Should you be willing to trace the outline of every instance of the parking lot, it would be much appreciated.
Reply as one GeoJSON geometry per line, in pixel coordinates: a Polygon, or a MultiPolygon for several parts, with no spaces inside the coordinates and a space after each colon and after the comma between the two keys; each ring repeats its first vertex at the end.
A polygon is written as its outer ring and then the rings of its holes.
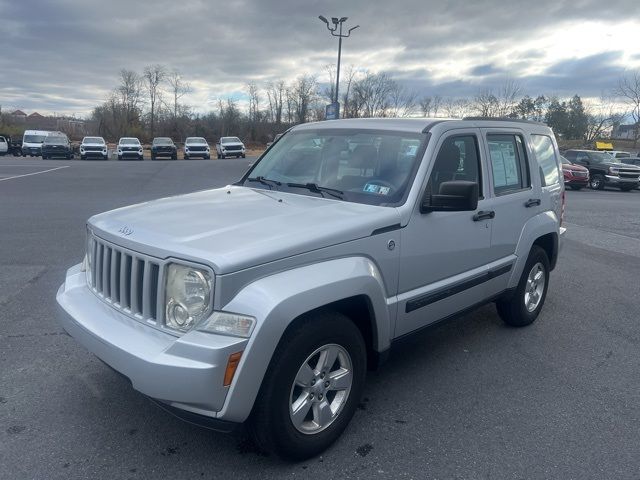
{"type": "Polygon", "coordinates": [[[488,479],[551,478],[640,479],[638,432],[640,428],[640,189],[624,193],[616,190],[567,192],[566,239],[542,314],[532,326],[520,329],[506,328],[491,305],[413,337],[382,369],[369,375],[362,404],[346,432],[323,456],[293,465],[258,454],[244,434],[221,435],[176,420],[133,390],[129,384],[63,332],[54,317],[55,293],[68,267],[82,260],[86,219],[95,213],[160,197],[227,185],[237,179],[254,159],[135,162],[90,162],[2,157],[0,169],[0,479],[127,478],[345,478],[488,479]]]}

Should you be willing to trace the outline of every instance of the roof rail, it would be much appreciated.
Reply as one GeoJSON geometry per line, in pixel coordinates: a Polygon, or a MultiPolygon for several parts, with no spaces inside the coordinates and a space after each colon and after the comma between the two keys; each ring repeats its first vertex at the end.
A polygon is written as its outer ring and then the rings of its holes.
{"type": "Polygon", "coordinates": [[[547,125],[544,123],[530,120],[514,118],[506,117],[494,117],[472,116],[464,117],[463,120],[469,120],[474,121],[474,120],[497,121],[502,121],[519,123],[523,123],[539,125],[547,125]]]}

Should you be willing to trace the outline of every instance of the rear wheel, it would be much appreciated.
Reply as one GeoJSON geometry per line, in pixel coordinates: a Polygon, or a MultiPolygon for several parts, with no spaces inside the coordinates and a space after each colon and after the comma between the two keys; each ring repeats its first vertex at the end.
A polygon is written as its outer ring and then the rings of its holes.
{"type": "Polygon", "coordinates": [[[605,180],[604,176],[599,174],[596,174],[591,177],[590,182],[590,187],[593,189],[599,190],[603,190],[605,186],[605,180]]]}
{"type": "Polygon", "coordinates": [[[503,299],[496,302],[498,312],[503,321],[509,325],[519,327],[528,325],[534,322],[541,310],[545,300],[548,287],[549,275],[549,260],[546,253],[541,247],[534,245],[531,250],[518,285],[514,294],[508,298],[503,299]]]}
{"type": "Polygon", "coordinates": [[[334,442],[342,433],[355,413],[364,385],[366,370],[366,348],[361,333],[349,318],[336,312],[325,312],[309,316],[283,336],[273,357],[263,381],[249,424],[250,430],[259,448],[289,459],[302,460],[319,454],[334,442]]]}

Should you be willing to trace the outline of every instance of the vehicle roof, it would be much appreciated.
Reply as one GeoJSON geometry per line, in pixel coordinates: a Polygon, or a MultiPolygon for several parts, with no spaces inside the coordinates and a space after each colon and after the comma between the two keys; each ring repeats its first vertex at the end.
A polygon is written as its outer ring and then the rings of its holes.
{"type": "Polygon", "coordinates": [[[604,151],[588,149],[568,149],[564,151],[566,152],[570,151],[581,152],[600,153],[611,153],[608,151],[604,151]]]}
{"type": "Polygon", "coordinates": [[[348,119],[332,120],[302,124],[292,128],[297,131],[303,130],[341,128],[368,129],[399,131],[420,133],[429,131],[434,126],[440,124],[445,124],[452,128],[487,127],[512,127],[516,124],[527,124],[540,127],[549,128],[546,124],[526,120],[476,117],[467,117],[462,119],[442,118],[382,118],[348,119]]]}
{"type": "Polygon", "coordinates": [[[154,141],[157,140],[172,140],[171,137],[154,137],[153,139],[154,141]]]}
{"type": "Polygon", "coordinates": [[[122,137],[118,140],[120,141],[125,140],[135,140],[139,141],[139,139],[135,137],[122,137]]]}

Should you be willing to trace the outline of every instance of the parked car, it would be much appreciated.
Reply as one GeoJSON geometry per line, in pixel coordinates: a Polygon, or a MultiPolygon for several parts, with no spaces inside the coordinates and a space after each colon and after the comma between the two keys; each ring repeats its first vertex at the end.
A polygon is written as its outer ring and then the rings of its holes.
{"type": "Polygon", "coordinates": [[[43,141],[41,149],[41,155],[43,159],[49,159],[57,157],[69,159],[73,158],[73,153],[69,139],[64,133],[49,134],[43,141]]]}
{"type": "Polygon", "coordinates": [[[637,187],[640,183],[640,168],[622,163],[619,158],[615,158],[605,152],[586,150],[571,149],[564,152],[564,156],[573,163],[585,166],[589,171],[589,175],[590,179],[589,184],[591,188],[601,190],[608,186],[616,187],[623,191],[628,191],[637,187]]]}
{"type": "Polygon", "coordinates": [[[184,159],[187,160],[193,157],[200,157],[206,159],[210,159],[210,148],[207,142],[204,138],[200,137],[189,137],[185,140],[184,151],[184,159]]]}
{"type": "Polygon", "coordinates": [[[561,155],[561,165],[563,173],[565,186],[569,186],[572,190],[579,190],[589,185],[589,170],[585,167],[571,162],[565,157],[561,155]]]}
{"type": "Polygon", "coordinates": [[[151,147],[151,160],[155,160],[160,157],[167,157],[177,161],[177,148],[172,139],[168,137],[157,137],[153,139],[151,147]]]}
{"type": "Polygon", "coordinates": [[[81,160],[84,160],[92,158],[99,158],[103,160],[108,160],[108,147],[103,137],[89,136],[85,136],[80,145],[80,156],[81,160]]]}
{"type": "Polygon", "coordinates": [[[144,159],[143,148],[139,140],[139,139],[131,137],[124,137],[120,138],[117,149],[118,160],[134,159],[142,161],[144,159]]]}
{"type": "Polygon", "coordinates": [[[619,158],[619,159],[632,157],[630,152],[622,151],[606,151],[606,153],[607,153],[614,158],[619,158]]]}
{"type": "Polygon", "coordinates": [[[37,156],[41,156],[42,144],[47,136],[53,133],[61,133],[59,132],[53,132],[41,130],[26,130],[23,135],[23,139],[21,147],[21,152],[24,158],[28,155],[32,157],[37,156]]]}
{"type": "Polygon", "coordinates": [[[64,329],[103,361],[129,378],[133,386],[165,409],[189,421],[227,432],[245,421],[259,447],[287,458],[302,459],[319,454],[339,437],[358,408],[367,370],[381,365],[396,340],[484,303],[496,301],[498,315],[509,325],[520,327],[533,323],[541,312],[562,242],[564,197],[558,149],[552,130],[545,125],[524,121],[490,120],[355,119],[297,125],[279,141],[279,148],[267,151],[238,182],[231,186],[161,199],[93,216],[88,221],[85,261],[70,268],[57,293],[59,319],[64,329]],[[414,141],[419,145],[411,161],[400,169],[398,159],[414,141]],[[322,149],[315,155],[307,147],[310,139],[322,149]]]}
{"type": "Polygon", "coordinates": [[[5,137],[4,136],[0,136],[0,156],[2,156],[6,155],[9,151],[9,143],[5,137]]]}
{"type": "Polygon", "coordinates": [[[219,159],[223,159],[230,156],[234,156],[237,158],[241,157],[244,158],[246,157],[245,146],[241,140],[237,137],[221,137],[218,143],[216,143],[217,157],[219,159]]]}

